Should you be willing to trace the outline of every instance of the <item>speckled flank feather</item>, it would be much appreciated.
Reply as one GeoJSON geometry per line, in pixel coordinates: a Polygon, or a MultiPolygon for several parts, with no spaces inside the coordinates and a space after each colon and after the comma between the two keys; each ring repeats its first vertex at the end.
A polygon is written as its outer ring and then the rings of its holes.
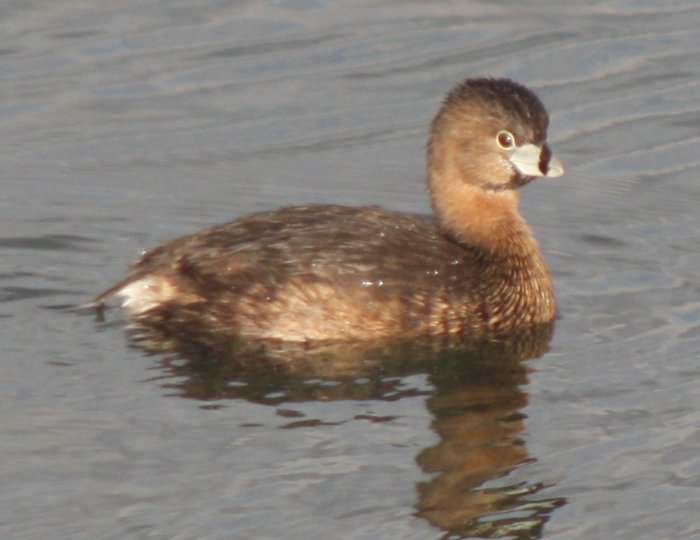
{"type": "Polygon", "coordinates": [[[98,297],[97,304],[116,294],[133,320],[141,324],[193,329],[204,334],[290,341],[359,340],[445,335],[485,336],[551,321],[556,312],[551,279],[529,228],[518,214],[516,190],[493,190],[491,185],[517,186],[517,173],[508,162],[508,154],[496,146],[494,134],[505,128],[527,143],[543,145],[547,127],[546,113],[538,99],[523,86],[504,80],[479,79],[465,82],[450,93],[432,125],[428,148],[428,180],[437,222],[375,207],[353,208],[329,205],[301,206],[260,213],[172,241],[146,254],[133,268],[132,275],[98,297]]]}
{"type": "Polygon", "coordinates": [[[136,318],[194,318],[216,332],[294,341],[330,339],[377,339],[387,336],[387,329],[403,337],[446,334],[479,334],[542,321],[531,295],[540,294],[544,303],[554,308],[550,290],[538,291],[536,284],[548,276],[542,263],[532,266],[516,257],[508,265],[492,265],[486,255],[453,242],[446,242],[434,224],[419,218],[372,208],[355,209],[337,206],[291,207],[271,214],[264,213],[176,240],[148,254],[134,268],[136,278],[116,292],[124,300],[122,305],[136,318]],[[386,258],[386,251],[412,256],[386,258]],[[513,289],[507,283],[523,283],[513,289]]]}

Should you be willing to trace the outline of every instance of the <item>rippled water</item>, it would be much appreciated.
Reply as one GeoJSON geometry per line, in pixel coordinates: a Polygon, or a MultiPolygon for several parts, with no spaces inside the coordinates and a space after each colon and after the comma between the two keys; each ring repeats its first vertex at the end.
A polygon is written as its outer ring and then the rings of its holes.
{"type": "Polygon", "coordinates": [[[68,0],[57,3],[5,2],[0,13],[0,139],[3,188],[0,192],[0,308],[4,371],[0,388],[0,537],[17,539],[232,538],[446,538],[499,536],[525,538],[698,538],[697,509],[700,504],[700,216],[698,129],[700,125],[700,6],[690,0],[467,2],[137,2],[103,3],[68,0]],[[477,75],[510,76],[535,88],[552,114],[550,141],[568,170],[562,181],[536,182],[523,191],[523,209],[536,231],[556,279],[561,315],[548,351],[535,360],[547,343],[440,355],[402,351],[390,357],[416,361],[372,365],[364,372],[328,372],[313,361],[294,374],[251,367],[242,373],[223,361],[147,354],[130,345],[119,322],[97,323],[91,314],[74,308],[120,277],[139,252],[168,238],[259,209],[301,202],[374,203],[409,212],[428,213],[422,159],[425,129],[444,92],[463,77],[477,75]]]}

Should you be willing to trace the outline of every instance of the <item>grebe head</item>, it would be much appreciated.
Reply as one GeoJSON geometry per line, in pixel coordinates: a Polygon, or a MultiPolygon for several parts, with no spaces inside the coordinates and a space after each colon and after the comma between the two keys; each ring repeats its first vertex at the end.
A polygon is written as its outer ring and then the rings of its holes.
{"type": "Polygon", "coordinates": [[[490,215],[496,217],[516,212],[517,200],[516,190],[537,177],[556,177],[563,174],[563,167],[552,153],[547,143],[548,114],[537,96],[526,87],[507,79],[468,79],[448,93],[439,111],[432,122],[427,147],[427,173],[434,211],[442,228],[464,239],[469,231],[460,231],[460,226],[468,221],[467,217],[477,212],[484,220],[490,215]]]}

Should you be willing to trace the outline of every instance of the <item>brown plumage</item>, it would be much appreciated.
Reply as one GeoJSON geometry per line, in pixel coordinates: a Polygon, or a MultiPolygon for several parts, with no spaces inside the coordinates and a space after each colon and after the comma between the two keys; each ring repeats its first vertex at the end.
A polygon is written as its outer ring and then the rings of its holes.
{"type": "Polygon", "coordinates": [[[98,306],[115,294],[133,320],[147,326],[151,320],[161,328],[188,328],[221,336],[294,341],[399,339],[441,335],[484,336],[523,329],[553,320],[556,313],[552,282],[531,231],[518,212],[517,189],[537,176],[559,176],[563,170],[546,145],[548,115],[537,97],[525,87],[505,79],[467,79],[448,94],[432,124],[427,151],[427,176],[436,222],[375,207],[354,208],[326,205],[300,206],[259,213],[171,241],[143,256],[127,278],[95,299],[98,306]]]}

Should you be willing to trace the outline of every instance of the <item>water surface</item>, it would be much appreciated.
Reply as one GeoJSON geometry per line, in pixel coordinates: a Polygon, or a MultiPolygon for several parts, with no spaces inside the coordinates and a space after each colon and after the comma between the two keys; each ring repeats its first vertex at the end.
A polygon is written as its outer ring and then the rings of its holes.
{"type": "MultiPolygon", "coordinates": [[[[0,56],[3,189],[0,193],[0,308],[4,371],[0,388],[0,537],[17,539],[232,538],[438,538],[480,537],[557,538],[696,538],[700,483],[700,273],[699,153],[700,101],[700,7],[690,0],[655,1],[393,2],[122,2],[113,4],[67,0],[59,4],[6,2],[0,15],[0,56]],[[316,364],[296,375],[260,370],[232,372],[229,364],[149,354],[131,345],[118,321],[98,324],[90,314],[72,309],[118,279],[141,251],[172,237],[255,210],[302,202],[371,203],[409,212],[428,213],[421,159],[427,124],[450,86],[472,75],[508,76],[534,87],[552,114],[550,139],[568,174],[557,182],[536,182],[523,191],[523,211],[533,225],[555,277],[561,313],[552,341],[521,355],[508,350],[430,356],[426,362],[352,374],[322,372],[316,364]]],[[[412,350],[400,358],[425,358],[412,350]]]]}

